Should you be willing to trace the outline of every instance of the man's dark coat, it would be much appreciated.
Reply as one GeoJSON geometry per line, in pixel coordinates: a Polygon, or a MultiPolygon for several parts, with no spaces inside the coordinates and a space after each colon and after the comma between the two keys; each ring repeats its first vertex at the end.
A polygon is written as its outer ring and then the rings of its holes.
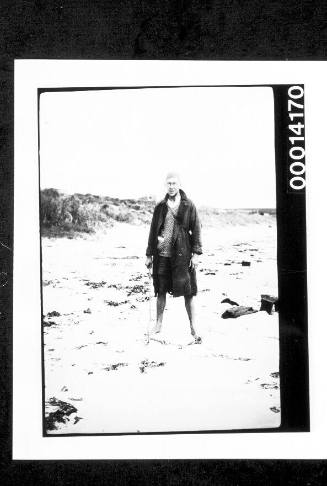
{"type": "MultiPolygon", "coordinates": [[[[195,270],[190,270],[190,260],[193,253],[202,254],[201,235],[201,226],[196,208],[192,201],[186,197],[184,191],[180,190],[181,199],[175,221],[172,243],[172,254],[171,258],[172,272],[172,288],[170,293],[175,297],[189,295],[196,295],[197,291],[196,274],[195,270]]],[[[153,256],[153,283],[156,296],[158,293],[158,258],[159,256],[157,247],[158,243],[158,238],[163,227],[168,209],[167,203],[168,195],[155,206],[151,225],[146,253],[147,256],[153,256]]]]}

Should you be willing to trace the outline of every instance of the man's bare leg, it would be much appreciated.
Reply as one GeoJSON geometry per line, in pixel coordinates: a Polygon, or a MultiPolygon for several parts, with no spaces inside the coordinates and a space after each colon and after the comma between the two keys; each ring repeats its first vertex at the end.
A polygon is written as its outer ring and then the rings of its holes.
{"type": "Polygon", "coordinates": [[[152,331],[152,333],[160,333],[162,326],[163,316],[165,308],[166,302],[166,293],[162,294],[158,294],[157,301],[157,319],[156,324],[152,331]]]}
{"type": "Polygon", "coordinates": [[[193,296],[184,296],[185,303],[185,307],[187,312],[190,324],[191,333],[195,340],[201,342],[201,338],[197,335],[194,327],[195,317],[195,308],[193,296]]]}

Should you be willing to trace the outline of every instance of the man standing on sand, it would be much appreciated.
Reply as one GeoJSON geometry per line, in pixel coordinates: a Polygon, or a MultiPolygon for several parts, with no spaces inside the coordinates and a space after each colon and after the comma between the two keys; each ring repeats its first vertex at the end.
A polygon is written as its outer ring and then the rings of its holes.
{"type": "Polygon", "coordinates": [[[157,204],[153,214],[146,253],[146,265],[149,270],[153,265],[153,284],[157,299],[157,319],[156,324],[152,332],[157,333],[161,332],[167,292],[175,297],[184,296],[186,310],[189,318],[191,332],[195,343],[201,343],[201,339],[197,334],[194,326],[195,316],[194,301],[193,297],[197,294],[196,269],[198,262],[198,255],[202,254],[200,222],[196,208],[192,202],[180,188],[180,179],[176,173],[169,173],[166,178],[167,193],[164,199],[157,204]]]}

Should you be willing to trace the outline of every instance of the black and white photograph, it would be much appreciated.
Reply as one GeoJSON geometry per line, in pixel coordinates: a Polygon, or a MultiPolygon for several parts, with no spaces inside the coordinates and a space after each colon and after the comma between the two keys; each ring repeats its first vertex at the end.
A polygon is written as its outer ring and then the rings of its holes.
{"type": "Polygon", "coordinates": [[[277,275],[276,191],[273,91],[271,87],[163,87],[159,88],[56,91],[45,91],[40,94],[39,110],[40,176],[40,214],[42,257],[42,271],[44,399],[44,433],[49,434],[83,434],[239,430],[280,427],[278,282],[277,275]]]}
{"type": "Polygon", "coordinates": [[[267,63],[267,71],[239,71],[240,64],[140,63],[18,61],[16,72],[15,226],[14,359],[13,443],[15,458],[67,459],[213,457],[264,457],[269,450],[276,458],[294,432],[300,437],[311,430],[309,404],[315,406],[315,394],[309,393],[306,263],[306,134],[312,139],[313,84],[305,84],[291,72],[286,77],[267,63]]]}

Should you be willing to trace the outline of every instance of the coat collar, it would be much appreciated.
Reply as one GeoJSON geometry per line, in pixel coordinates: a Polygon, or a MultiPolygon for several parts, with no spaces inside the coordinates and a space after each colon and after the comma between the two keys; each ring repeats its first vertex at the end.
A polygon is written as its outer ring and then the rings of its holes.
{"type": "MultiPolygon", "coordinates": [[[[186,195],[184,191],[180,189],[181,201],[177,212],[176,219],[180,225],[182,225],[186,209],[189,205],[189,200],[186,195]]],[[[161,208],[158,224],[158,228],[160,228],[164,221],[168,210],[167,200],[168,198],[168,194],[167,194],[160,204],[162,209],[161,208]]]]}
{"type": "MultiPolygon", "coordinates": [[[[178,222],[181,226],[183,223],[184,217],[187,206],[189,206],[189,201],[185,193],[181,188],[179,191],[180,192],[181,200],[176,216],[177,223],[178,222]]],[[[165,204],[165,207],[168,208],[167,202],[168,198],[168,194],[167,193],[164,200],[165,204]]],[[[165,217],[166,212],[166,210],[164,215],[165,217]]]]}
{"type": "MultiPolygon", "coordinates": [[[[179,189],[180,194],[181,198],[181,203],[184,203],[182,204],[188,203],[188,199],[185,193],[182,189],[179,189]]],[[[167,193],[163,201],[166,202],[167,202],[167,201],[169,197],[169,196],[167,193]]]]}

